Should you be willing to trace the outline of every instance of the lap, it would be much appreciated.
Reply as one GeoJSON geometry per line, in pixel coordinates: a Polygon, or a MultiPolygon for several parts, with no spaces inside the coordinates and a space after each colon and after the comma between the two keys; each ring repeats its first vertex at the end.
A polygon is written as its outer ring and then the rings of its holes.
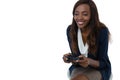
{"type": "Polygon", "coordinates": [[[71,79],[77,76],[81,77],[79,76],[83,75],[85,76],[90,80],[101,80],[101,74],[98,70],[90,68],[86,68],[78,67],[80,68],[76,68],[72,71],[71,75],[71,79]]]}

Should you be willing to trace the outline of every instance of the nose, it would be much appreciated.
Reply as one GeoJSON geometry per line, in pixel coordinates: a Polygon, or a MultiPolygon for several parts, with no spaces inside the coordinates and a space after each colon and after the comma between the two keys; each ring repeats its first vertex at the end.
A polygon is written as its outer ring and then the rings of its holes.
{"type": "Polygon", "coordinates": [[[77,19],[81,19],[79,20],[83,19],[83,17],[80,13],[77,17],[77,19]]]}

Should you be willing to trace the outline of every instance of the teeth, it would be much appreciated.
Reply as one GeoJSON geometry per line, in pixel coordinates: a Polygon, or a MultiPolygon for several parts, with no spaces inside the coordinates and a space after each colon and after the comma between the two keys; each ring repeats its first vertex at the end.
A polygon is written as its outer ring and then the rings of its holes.
{"type": "Polygon", "coordinates": [[[78,24],[83,24],[85,22],[78,22],[78,24]]]}

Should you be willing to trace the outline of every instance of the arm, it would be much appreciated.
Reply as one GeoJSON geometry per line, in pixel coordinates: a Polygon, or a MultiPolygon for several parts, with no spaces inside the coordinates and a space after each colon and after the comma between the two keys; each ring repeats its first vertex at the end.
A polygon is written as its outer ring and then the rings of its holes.
{"type": "Polygon", "coordinates": [[[80,66],[82,64],[84,68],[84,65],[88,66],[88,65],[95,68],[100,68],[98,69],[104,68],[110,65],[109,59],[107,54],[108,48],[108,30],[107,29],[103,29],[100,31],[99,40],[98,45],[99,43],[98,47],[97,56],[97,60],[91,58],[87,58],[85,59],[84,57],[84,61],[80,60],[79,63],[80,61],[80,66]],[[85,62],[85,60],[86,60],[86,61],[85,62]],[[84,64],[83,65],[83,63],[84,63],[84,64]]]}
{"type": "Polygon", "coordinates": [[[108,29],[104,29],[100,31],[100,39],[99,37],[100,41],[99,41],[98,54],[97,52],[98,56],[97,54],[99,62],[99,68],[98,66],[99,69],[108,67],[109,65],[110,67],[110,63],[108,55],[108,40],[109,42],[108,38],[109,40],[108,35],[109,37],[108,33],[108,29]]]}
{"type": "Polygon", "coordinates": [[[108,52],[108,29],[104,28],[106,29],[102,29],[100,32],[99,37],[98,47],[97,56],[98,60],[94,60],[89,58],[90,59],[88,59],[90,64],[89,65],[96,68],[100,69],[105,68],[108,66],[109,66],[110,62],[109,63],[108,52]]]}

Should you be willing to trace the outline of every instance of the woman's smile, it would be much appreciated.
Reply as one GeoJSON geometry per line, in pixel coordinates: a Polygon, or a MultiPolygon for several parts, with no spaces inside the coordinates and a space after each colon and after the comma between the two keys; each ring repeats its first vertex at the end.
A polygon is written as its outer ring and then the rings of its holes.
{"type": "Polygon", "coordinates": [[[86,4],[82,4],[78,6],[75,10],[74,17],[75,22],[76,21],[78,27],[81,28],[85,28],[89,22],[91,17],[90,14],[91,16],[90,7],[86,4]]]}
{"type": "Polygon", "coordinates": [[[78,26],[79,25],[83,25],[85,21],[77,21],[78,26]]]}

